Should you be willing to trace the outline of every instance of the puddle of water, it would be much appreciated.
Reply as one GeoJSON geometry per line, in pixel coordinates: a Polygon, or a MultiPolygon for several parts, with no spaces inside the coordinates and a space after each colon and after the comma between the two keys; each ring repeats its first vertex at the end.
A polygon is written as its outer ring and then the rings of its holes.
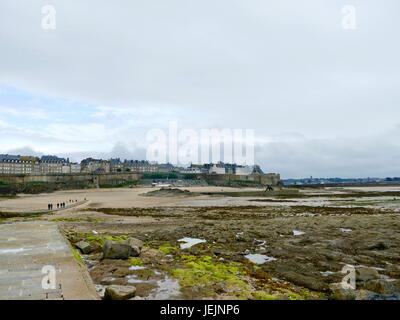
{"type": "Polygon", "coordinates": [[[180,289],[179,283],[175,280],[168,277],[165,278],[165,279],[157,281],[158,288],[154,289],[150,295],[149,295],[148,299],[155,300],[163,300],[174,299],[179,298],[181,294],[180,289]]]}
{"type": "Polygon", "coordinates": [[[247,259],[256,264],[263,264],[269,262],[274,261],[277,259],[275,258],[260,254],[249,254],[245,256],[247,259]]]}
{"type": "Polygon", "coordinates": [[[263,240],[254,239],[255,245],[258,246],[263,246],[267,243],[265,242],[267,241],[263,240]]]}
{"type": "Polygon", "coordinates": [[[203,243],[207,242],[206,241],[205,239],[199,239],[195,238],[185,237],[186,238],[179,239],[178,242],[186,242],[182,244],[180,244],[181,249],[186,249],[198,244],[203,243]]]}
{"type": "Polygon", "coordinates": [[[142,270],[147,268],[143,266],[132,266],[128,268],[130,269],[128,270],[132,271],[137,270],[142,270]]]}
{"type": "Polygon", "coordinates": [[[322,275],[326,277],[332,275],[336,273],[331,271],[330,271],[326,271],[324,272],[320,272],[322,275]]]}
{"type": "Polygon", "coordinates": [[[298,230],[293,230],[293,235],[295,236],[299,236],[304,234],[306,233],[298,230]]]}
{"type": "Polygon", "coordinates": [[[342,228],[340,228],[340,231],[345,233],[352,232],[352,229],[342,228]]]}
{"type": "Polygon", "coordinates": [[[130,284],[145,283],[150,283],[155,281],[144,280],[133,277],[129,275],[128,277],[127,275],[128,279],[127,282],[130,284]]]}

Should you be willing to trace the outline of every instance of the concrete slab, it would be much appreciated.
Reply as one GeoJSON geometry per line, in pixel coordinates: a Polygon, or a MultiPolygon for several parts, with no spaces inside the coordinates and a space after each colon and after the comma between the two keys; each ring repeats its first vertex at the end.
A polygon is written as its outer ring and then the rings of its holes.
{"type": "Polygon", "coordinates": [[[69,245],[59,231],[55,223],[44,221],[29,221],[0,224],[0,300],[19,299],[35,299],[39,300],[68,299],[76,300],[87,299],[98,299],[97,293],[85,268],[77,263],[72,254],[69,245]],[[49,282],[55,286],[51,288],[46,287],[46,277],[54,271],[54,281],[49,282]]]}

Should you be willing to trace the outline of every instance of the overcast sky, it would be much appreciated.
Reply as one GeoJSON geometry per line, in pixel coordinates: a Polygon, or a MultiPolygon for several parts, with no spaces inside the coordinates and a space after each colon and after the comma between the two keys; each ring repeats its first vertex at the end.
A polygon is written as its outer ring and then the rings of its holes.
{"type": "Polygon", "coordinates": [[[0,153],[59,154],[78,160],[87,155],[145,158],[146,145],[145,136],[150,128],[167,128],[170,121],[177,121],[180,128],[211,128],[254,129],[256,136],[256,161],[268,172],[280,172],[284,178],[312,176],[326,177],[399,176],[400,142],[400,2],[396,0],[299,0],[141,0],[112,1],[104,0],[0,0],[0,153]],[[56,10],[56,30],[42,29],[42,5],[52,4],[56,10]],[[352,5],[356,10],[356,30],[345,30],[342,23],[344,5],[352,5]]]}

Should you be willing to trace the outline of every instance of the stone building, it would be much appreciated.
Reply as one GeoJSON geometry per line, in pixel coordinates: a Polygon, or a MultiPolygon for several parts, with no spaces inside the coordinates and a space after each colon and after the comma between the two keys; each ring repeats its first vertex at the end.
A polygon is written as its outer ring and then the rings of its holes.
{"type": "Polygon", "coordinates": [[[208,173],[211,174],[224,174],[226,173],[225,166],[223,163],[219,163],[217,164],[212,164],[210,168],[208,173]]]}
{"type": "Polygon", "coordinates": [[[174,171],[178,170],[177,169],[175,166],[169,163],[164,163],[166,164],[158,164],[156,165],[158,169],[158,172],[167,173],[174,171]]]}
{"type": "Polygon", "coordinates": [[[148,161],[144,160],[125,160],[123,164],[123,170],[125,171],[132,172],[145,173],[158,172],[158,166],[157,164],[153,164],[148,161]]]}
{"type": "Polygon", "coordinates": [[[40,163],[39,158],[26,156],[14,155],[0,155],[0,174],[40,174],[40,163]]]}
{"type": "Polygon", "coordinates": [[[68,159],[61,158],[54,156],[42,156],[41,158],[30,156],[10,155],[0,155],[0,174],[9,174],[13,175],[24,174],[30,174],[34,175],[45,174],[56,174],[71,173],[71,165],[68,159]]]}
{"type": "Polygon", "coordinates": [[[81,172],[81,165],[77,163],[67,163],[63,165],[62,169],[62,173],[65,174],[77,174],[81,172]]]}
{"type": "Polygon", "coordinates": [[[259,166],[258,165],[246,166],[238,165],[236,166],[235,167],[234,174],[239,175],[246,175],[259,174],[263,174],[263,172],[259,166]]]}
{"type": "Polygon", "coordinates": [[[109,160],[110,164],[110,172],[115,173],[119,172],[123,172],[124,170],[124,166],[123,162],[121,162],[120,158],[115,158],[117,159],[111,159],[109,160]]]}
{"type": "Polygon", "coordinates": [[[111,167],[110,162],[105,160],[99,159],[88,158],[81,161],[81,172],[88,173],[110,173],[111,171],[111,167]]]}
{"type": "Polygon", "coordinates": [[[72,174],[76,174],[81,173],[81,164],[77,163],[70,163],[70,173],[72,174]]]}
{"type": "Polygon", "coordinates": [[[45,174],[63,174],[66,169],[65,168],[70,165],[69,164],[69,160],[68,159],[60,158],[56,156],[42,156],[40,160],[40,173],[45,174]]]}

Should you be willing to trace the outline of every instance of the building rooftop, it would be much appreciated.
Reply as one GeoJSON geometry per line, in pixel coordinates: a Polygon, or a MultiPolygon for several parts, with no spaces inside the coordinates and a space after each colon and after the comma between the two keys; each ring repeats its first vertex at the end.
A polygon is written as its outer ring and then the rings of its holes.
{"type": "Polygon", "coordinates": [[[21,161],[21,156],[19,155],[12,155],[4,154],[0,154],[0,162],[17,162],[21,161]]]}
{"type": "Polygon", "coordinates": [[[44,155],[46,156],[42,156],[40,160],[44,163],[68,163],[69,161],[69,160],[64,158],[60,158],[56,156],[52,155],[44,155]]]}

